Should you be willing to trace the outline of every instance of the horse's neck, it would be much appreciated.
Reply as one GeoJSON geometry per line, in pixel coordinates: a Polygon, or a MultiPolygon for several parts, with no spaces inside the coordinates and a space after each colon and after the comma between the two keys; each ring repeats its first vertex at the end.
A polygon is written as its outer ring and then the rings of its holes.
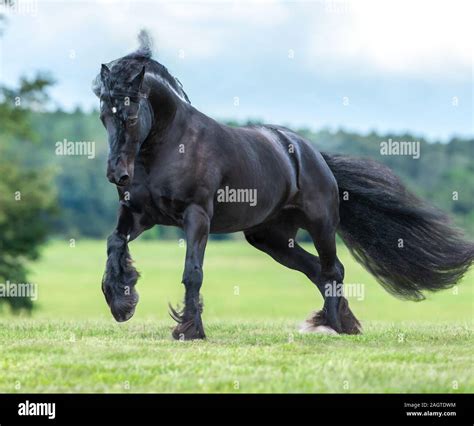
{"type": "Polygon", "coordinates": [[[154,114],[154,122],[155,126],[163,128],[172,120],[176,110],[178,109],[182,101],[172,89],[171,86],[161,79],[155,78],[151,83],[148,95],[150,105],[154,114]]]}
{"type": "Polygon", "coordinates": [[[189,112],[188,104],[183,103],[180,99],[172,96],[166,97],[161,96],[157,97],[149,97],[150,104],[154,117],[154,121],[146,141],[149,149],[158,150],[163,146],[172,144],[179,141],[187,126],[189,112]]]}

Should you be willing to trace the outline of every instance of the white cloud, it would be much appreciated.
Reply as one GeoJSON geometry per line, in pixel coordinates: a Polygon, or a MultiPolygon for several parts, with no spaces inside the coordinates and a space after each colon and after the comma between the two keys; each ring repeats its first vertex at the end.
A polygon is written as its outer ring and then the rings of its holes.
{"type": "Polygon", "coordinates": [[[120,57],[136,48],[136,35],[142,27],[148,28],[156,40],[157,56],[182,81],[194,104],[215,116],[264,117],[267,121],[282,122],[314,123],[314,116],[333,124],[341,123],[361,128],[378,126],[420,129],[433,133],[458,131],[472,132],[472,50],[474,26],[471,21],[474,4],[473,0],[443,1],[410,0],[230,1],[205,0],[193,1],[41,0],[38,4],[37,16],[13,14],[0,41],[0,78],[3,84],[16,85],[19,76],[39,69],[50,70],[59,82],[52,90],[53,98],[64,107],[97,105],[97,100],[89,89],[91,80],[99,70],[100,64],[120,57]],[[359,98],[358,106],[351,109],[339,107],[341,92],[359,98]],[[236,93],[241,97],[241,106],[237,111],[231,102],[236,93]],[[453,96],[461,97],[460,108],[452,108],[450,103],[453,96]],[[401,108],[384,111],[384,99],[401,108]],[[178,56],[180,49],[184,49],[186,60],[182,61],[178,56]],[[296,52],[291,62],[287,53],[290,48],[296,52]]]}
{"type": "Polygon", "coordinates": [[[288,15],[287,6],[284,2],[274,1],[235,1],[231,2],[215,1],[144,1],[146,0],[118,2],[111,0],[101,0],[97,6],[101,9],[100,13],[93,13],[101,19],[97,22],[98,28],[116,41],[119,41],[133,49],[138,30],[144,27],[150,30],[155,39],[157,50],[184,51],[194,57],[205,58],[212,56],[216,56],[224,51],[232,34],[228,29],[233,26],[241,30],[246,28],[252,33],[283,23],[288,15]]]}
{"type": "MultiPolygon", "coordinates": [[[[33,32],[28,41],[36,50],[48,52],[49,46],[74,49],[93,41],[98,50],[112,54],[124,54],[135,48],[137,31],[143,27],[150,29],[156,40],[157,50],[177,55],[183,49],[187,57],[205,59],[227,53],[240,43],[242,47],[256,39],[280,30],[292,37],[295,32],[301,33],[299,50],[303,52],[309,65],[321,71],[344,67],[416,75],[454,74],[471,69],[474,26],[471,22],[474,10],[474,2],[470,0],[447,1],[418,0],[323,0],[314,2],[266,1],[259,0],[239,1],[184,1],[108,0],[68,1],[58,0],[38,3],[38,17],[24,16],[12,17],[12,33],[18,21],[24,21],[22,27],[30,26],[33,32]]],[[[7,49],[10,29],[8,29],[5,41],[7,49]]],[[[114,58],[105,56],[104,61],[114,58]]]]}
{"type": "MultiPolygon", "coordinates": [[[[341,2],[328,2],[336,5],[334,14],[327,10],[321,23],[325,28],[323,38],[320,31],[311,35],[310,49],[312,53],[311,57],[316,57],[320,65],[322,58],[326,58],[333,63],[345,65],[355,60],[365,67],[388,72],[416,75],[455,74],[460,71],[469,71],[472,66],[474,31],[472,20],[474,4],[471,0],[448,1],[420,0],[413,1],[403,0],[350,0],[341,2]]],[[[321,21],[321,16],[316,16],[317,21],[321,21]]]]}

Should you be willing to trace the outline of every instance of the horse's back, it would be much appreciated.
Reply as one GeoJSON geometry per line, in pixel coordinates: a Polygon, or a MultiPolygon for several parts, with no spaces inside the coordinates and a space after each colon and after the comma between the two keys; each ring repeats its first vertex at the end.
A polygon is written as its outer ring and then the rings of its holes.
{"type": "Polygon", "coordinates": [[[338,198],[337,184],[332,173],[322,156],[308,141],[285,127],[269,125],[225,129],[230,134],[225,139],[225,157],[232,158],[230,170],[224,174],[226,178],[221,187],[246,188],[256,189],[257,203],[253,208],[224,206],[221,213],[230,214],[231,209],[235,215],[237,222],[248,221],[251,226],[275,216],[285,209],[295,208],[314,216],[320,213],[326,216],[327,204],[333,210],[338,198]]]}
{"type": "Polygon", "coordinates": [[[235,202],[222,202],[217,198],[212,226],[216,232],[226,232],[240,230],[257,225],[284,207],[298,193],[297,172],[293,159],[276,133],[270,129],[259,127],[234,128],[223,126],[217,133],[215,150],[219,153],[217,163],[221,170],[222,179],[219,185],[218,191],[247,191],[255,195],[255,201],[250,204],[239,200],[235,202]],[[230,221],[233,229],[226,228],[230,221]]]}
{"type": "Polygon", "coordinates": [[[280,146],[284,148],[291,161],[295,173],[298,192],[298,199],[302,202],[305,200],[334,195],[337,191],[337,182],[332,172],[320,152],[314,146],[311,142],[295,132],[283,126],[270,125],[266,125],[262,128],[273,132],[278,135],[278,139],[280,146]]]}

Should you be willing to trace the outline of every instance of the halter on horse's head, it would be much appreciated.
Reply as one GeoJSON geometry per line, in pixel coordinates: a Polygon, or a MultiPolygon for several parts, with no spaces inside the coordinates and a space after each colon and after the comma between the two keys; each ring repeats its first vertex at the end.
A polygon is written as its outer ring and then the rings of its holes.
{"type": "Polygon", "coordinates": [[[138,50],[126,56],[101,66],[101,70],[94,80],[92,88],[94,92],[100,99],[100,118],[108,132],[109,150],[107,176],[110,181],[120,186],[125,186],[132,181],[134,170],[134,162],[137,154],[156,122],[156,116],[162,111],[157,111],[157,106],[153,107],[149,100],[150,94],[175,96],[181,101],[190,102],[179,81],[170,75],[165,67],[152,59],[152,44],[151,39],[147,32],[141,31],[139,35],[140,46],[138,50]]]}

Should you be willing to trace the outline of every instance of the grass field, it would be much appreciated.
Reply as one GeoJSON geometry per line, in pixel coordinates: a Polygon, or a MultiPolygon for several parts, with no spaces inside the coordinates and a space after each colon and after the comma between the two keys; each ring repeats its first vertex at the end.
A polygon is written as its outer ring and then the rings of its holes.
{"type": "Polygon", "coordinates": [[[176,243],[139,241],[131,244],[131,252],[142,275],[137,287],[141,298],[134,318],[127,323],[117,325],[111,317],[100,289],[100,281],[105,261],[105,242],[78,241],[73,249],[68,242],[55,241],[46,246],[41,261],[31,265],[31,281],[39,285],[37,307],[31,317],[13,317],[4,311],[0,320],[0,392],[352,392],[474,392],[472,330],[474,291],[472,270],[459,287],[433,295],[421,303],[401,301],[389,295],[340,247],[339,254],[346,267],[346,282],[363,291],[359,298],[348,298],[353,310],[364,326],[364,334],[360,336],[299,335],[296,327],[312,310],[321,308],[322,300],[314,286],[302,275],[284,268],[265,255],[242,242],[210,242],[206,255],[203,291],[205,306],[204,318],[208,341],[178,342],[171,340],[170,331],[173,324],[167,313],[167,302],[177,303],[182,299],[183,287],[180,283],[185,249],[176,243]]]}

